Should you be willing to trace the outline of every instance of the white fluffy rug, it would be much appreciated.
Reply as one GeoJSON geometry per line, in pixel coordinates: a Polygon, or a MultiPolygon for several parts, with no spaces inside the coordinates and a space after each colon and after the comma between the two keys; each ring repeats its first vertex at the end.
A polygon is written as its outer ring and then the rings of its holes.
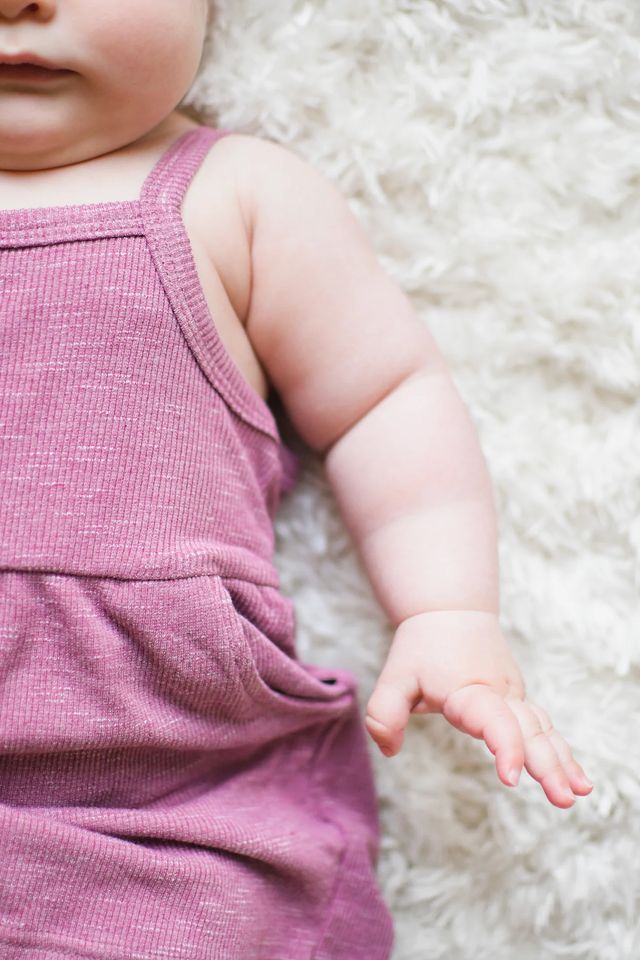
{"type": "MultiPolygon", "coordinates": [[[[566,811],[552,806],[525,770],[519,787],[511,791],[498,781],[489,748],[452,728],[441,716],[411,717],[401,754],[386,760],[371,743],[384,833],[377,875],[397,922],[394,960],[637,960],[640,956],[640,519],[640,279],[640,5],[637,0],[302,0],[225,0],[220,3],[202,71],[188,97],[203,121],[276,140],[290,147],[333,179],[367,229],[381,260],[433,332],[476,424],[494,482],[500,522],[502,620],[532,699],[545,707],[594,783],[594,792],[566,811]]],[[[303,659],[349,668],[359,677],[363,713],[392,634],[357,561],[318,461],[307,452],[301,482],[279,513],[277,562],[284,592],[296,602],[299,650],[303,659]]]]}

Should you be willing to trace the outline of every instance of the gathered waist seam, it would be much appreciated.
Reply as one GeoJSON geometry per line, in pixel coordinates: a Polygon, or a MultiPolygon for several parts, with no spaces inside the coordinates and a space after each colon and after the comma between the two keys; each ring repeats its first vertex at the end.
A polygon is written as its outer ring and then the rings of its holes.
{"type": "Polygon", "coordinates": [[[235,572],[218,571],[198,573],[186,573],[169,576],[132,576],[85,572],[71,572],[50,568],[29,569],[20,567],[12,567],[0,566],[0,573],[18,573],[26,575],[66,577],[77,580],[111,580],[136,583],[163,582],[187,579],[216,578],[223,580],[235,580],[249,583],[258,586],[265,586],[278,587],[279,583],[272,579],[262,580],[254,576],[243,576],[235,572]]]}

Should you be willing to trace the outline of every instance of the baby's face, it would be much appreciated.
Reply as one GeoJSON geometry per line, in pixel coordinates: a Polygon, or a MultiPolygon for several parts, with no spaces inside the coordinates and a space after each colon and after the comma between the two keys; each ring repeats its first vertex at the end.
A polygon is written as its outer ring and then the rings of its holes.
{"type": "Polygon", "coordinates": [[[6,55],[33,53],[70,72],[45,82],[16,79],[0,75],[0,170],[37,170],[80,161],[120,148],[146,135],[168,119],[190,87],[199,67],[206,30],[207,0],[8,0],[0,0],[0,64],[6,55]]]}

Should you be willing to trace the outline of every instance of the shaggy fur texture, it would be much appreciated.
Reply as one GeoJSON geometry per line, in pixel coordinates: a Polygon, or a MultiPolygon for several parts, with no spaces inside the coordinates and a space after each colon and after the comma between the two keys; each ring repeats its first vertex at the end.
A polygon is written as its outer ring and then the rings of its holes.
{"type": "MultiPolygon", "coordinates": [[[[225,0],[218,5],[200,75],[186,100],[201,120],[282,142],[332,178],[348,198],[383,263],[432,330],[473,417],[494,482],[500,525],[502,622],[532,698],[546,709],[595,784],[593,793],[565,811],[553,807],[526,771],[514,791],[499,783],[489,748],[454,729],[440,716],[411,717],[401,754],[389,761],[371,744],[380,799],[383,836],[378,873],[398,926],[394,960],[636,960],[640,955],[640,702],[639,521],[640,173],[640,7],[635,0],[498,0],[225,0]]],[[[299,651],[303,659],[352,669],[359,678],[363,711],[393,635],[349,542],[318,459],[306,451],[301,482],[279,513],[277,562],[284,592],[296,599],[299,651]]]]}

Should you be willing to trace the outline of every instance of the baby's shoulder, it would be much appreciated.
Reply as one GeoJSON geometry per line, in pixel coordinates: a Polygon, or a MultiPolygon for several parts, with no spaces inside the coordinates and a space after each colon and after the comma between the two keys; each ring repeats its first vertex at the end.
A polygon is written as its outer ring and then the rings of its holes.
{"type": "Polygon", "coordinates": [[[222,280],[239,318],[245,323],[253,286],[259,285],[264,274],[270,274],[278,265],[284,239],[297,244],[307,236],[312,239],[314,229],[324,218],[336,223],[335,202],[342,203],[341,196],[333,183],[293,149],[263,137],[232,131],[217,139],[206,155],[187,193],[183,211],[190,235],[199,239],[222,280]]]}
{"type": "Polygon", "coordinates": [[[228,235],[230,229],[241,227],[246,241],[250,244],[256,219],[261,209],[271,204],[279,205],[280,219],[284,225],[288,203],[297,197],[313,203],[313,183],[322,177],[292,149],[263,137],[232,131],[219,138],[205,156],[187,193],[185,211],[194,223],[200,222],[215,244],[215,223],[219,226],[219,232],[228,235]]]}
{"type": "Polygon", "coordinates": [[[268,138],[231,130],[219,139],[211,153],[217,154],[219,158],[242,165],[242,169],[249,172],[258,178],[263,171],[277,175],[297,169],[301,172],[305,168],[310,171],[314,170],[313,165],[301,157],[294,147],[282,144],[268,138]]]}
{"type": "Polygon", "coordinates": [[[277,178],[289,176],[298,171],[298,175],[302,175],[305,168],[312,172],[312,166],[299,155],[293,147],[283,145],[264,137],[238,132],[232,130],[217,139],[204,161],[203,168],[218,174],[227,174],[233,177],[239,187],[253,191],[270,178],[277,178]]]}
{"type": "Polygon", "coordinates": [[[300,230],[302,220],[312,224],[309,218],[321,217],[331,211],[333,204],[342,204],[344,199],[336,184],[310,161],[302,157],[293,146],[282,144],[268,138],[232,131],[219,139],[210,154],[211,164],[226,168],[232,176],[244,219],[251,229],[262,211],[264,223],[270,222],[277,229],[286,227],[288,218],[296,220],[295,227],[300,230]]]}

